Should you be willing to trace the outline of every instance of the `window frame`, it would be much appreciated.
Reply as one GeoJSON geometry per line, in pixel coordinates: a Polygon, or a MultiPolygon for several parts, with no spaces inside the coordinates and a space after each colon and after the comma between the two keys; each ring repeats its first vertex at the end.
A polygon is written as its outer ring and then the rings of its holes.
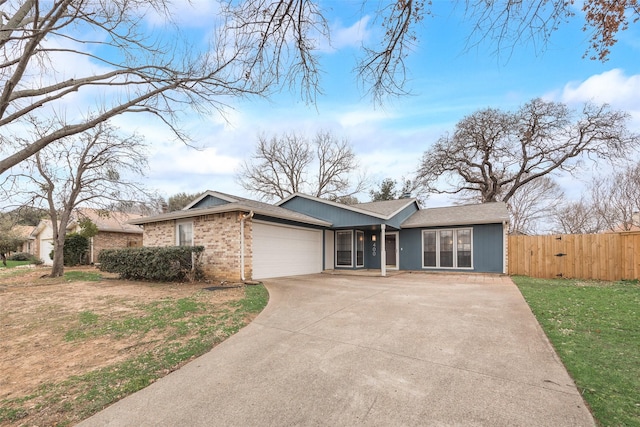
{"type": "Polygon", "coordinates": [[[194,221],[190,220],[185,220],[187,221],[176,221],[175,228],[175,245],[178,246],[194,246],[194,221]],[[190,244],[181,244],[180,237],[180,227],[185,225],[190,225],[191,229],[191,239],[190,244]]]}
{"type": "Polygon", "coordinates": [[[474,246],[473,231],[473,227],[460,227],[458,228],[434,229],[422,229],[421,234],[421,259],[422,269],[445,269],[449,270],[453,269],[460,270],[474,270],[473,250],[474,246]],[[470,246],[470,266],[466,266],[462,267],[458,266],[459,262],[458,249],[459,251],[458,236],[459,231],[469,232],[470,246]],[[451,232],[453,241],[452,266],[441,266],[441,232],[451,232]],[[434,233],[436,238],[435,243],[435,266],[431,265],[425,265],[425,239],[426,233],[434,233]]]}
{"type": "Polygon", "coordinates": [[[354,262],[353,258],[354,256],[354,247],[353,230],[335,230],[335,249],[334,253],[335,257],[335,268],[346,268],[350,267],[353,268],[354,262]],[[348,234],[349,236],[350,250],[349,248],[350,256],[350,264],[339,264],[338,250],[339,248],[339,240],[338,236],[341,234],[348,234]]]}

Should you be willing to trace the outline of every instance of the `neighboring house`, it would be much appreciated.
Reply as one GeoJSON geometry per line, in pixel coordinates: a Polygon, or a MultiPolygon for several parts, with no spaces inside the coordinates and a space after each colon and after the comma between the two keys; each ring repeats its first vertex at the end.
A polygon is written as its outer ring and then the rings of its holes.
{"type": "Polygon", "coordinates": [[[88,257],[88,262],[92,264],[98,262],[98,256],[101,251],[105,249],[116,249],[130,247],[142,246],[143,236],[143,229],[139,226],[130,224],[129,221],[142,218],[143,215],[86,208],[79,208],[74,212],[73,219],[67,228],[68,232],[77,232],[81,230],[78,221],[84,218],[89,218],[99,231],[96,235],[90,238],[90,245],[88,257]]]}
{"type": "Polygon", "coordinates": [[[50,219],[42,219],[32,232],[31,235],[34,239],[35,244],[34,255],[41,259],[45,265],[52,265],[53,262],[50,256],[51,251],[53,251],[53,230],[50,219]]]}
{"type": "MultiPolygon", "coordinates": [[[[137,246],[141,246],[143,231],[140,227],[128,223],[128,221],[139,219],[142,215],[113,212],[95,209],[81,208],[73,212],[72,219],[67,227],[67,233],[80,231],[78,221],[83,218],[89,218],[96,226],[99,232],[89,240],[90,246],[88,256],[88,263],[96,263],[99,253],[104,249],[113,249],[137,246]]],[[[43,218],[31,234],[35,240],[35,248],[34,253],[47,265],[53,264],[50,254],[53,249],[53,231],[50,220],[43,218]]]]}
{"type": "Polygon", "coordinates": [[[33,226],[20,225],[16,225],[11,229],[14,235],[19,238],[22,242],[15,252],[27,253],[33,255],[35,254],[36,245],[35,242],[35,238],[31,235],[35,227],[33,226]]]}
{"type": "Polygon", "coordinates": [[[509,216],[504,202],[426,209],[421,210],[415,198],[347,205],[302,194],[295,194],[273,205],[209,190],[180,211],[132,220],[131,224],[144,225],[144,246],[196,245],[204,246],[203,263],[207,275],[234,280],[255,279],[317,273],[327,270],[350,269],[375,269],[385,276],[387,270],[454,271],[507,273],[506,240],[509,216]]]}

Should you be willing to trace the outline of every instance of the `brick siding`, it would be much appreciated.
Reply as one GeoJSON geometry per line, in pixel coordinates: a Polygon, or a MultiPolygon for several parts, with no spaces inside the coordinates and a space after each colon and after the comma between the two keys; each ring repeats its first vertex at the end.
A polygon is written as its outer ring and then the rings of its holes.
{"type": "Polygon", "coordinates": [[[89,262],[94,263],[98,261],[98,256],[101,251],[105,249],[118,249],[142,245],[143,238],[143,234],[116,232],[99,231],[92,239],[92,251],[90,251],[90,258],[92,253],[93,257],[89,262]]]}
{"type": "MultiPolygon", "coordinates": [[[[241,279],[241,266],[240,247],[241,233],[240,228],[242,213],[238,212],[231,212],[196,217],[188,219],[193,221],[193,237],[195,246],[204,246],[204,251],[202,260],[205,273],[208,277],[223,280],[237,281],[241,279]]],[[[144,234],[143,245],[148,247],[171,246],[176,245],[176,220],[144,224],[144,234]]],[[[248,218],[245,222],[245,279],[250,279],[252,272],[252,221],[248,218]]],[[[189,220],[178,220],[182,222],[189,220]]]]}

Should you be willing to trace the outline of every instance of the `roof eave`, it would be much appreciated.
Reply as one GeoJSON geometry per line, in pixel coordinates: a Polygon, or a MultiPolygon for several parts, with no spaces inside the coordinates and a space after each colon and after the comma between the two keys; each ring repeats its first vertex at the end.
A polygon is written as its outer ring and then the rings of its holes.
{"type": "Polygon", "coordinates": [[[453,226],[460,226],[494,224],[499,224],[508,223],[510,220],[502,218],[501,219],[495,218],[496,219],[482,220],[457,221],[434,223],[427,223],[415,224],[407,225],[401,224],[401,229],[418,228],[442,227],[453,226]]]}
{"type": "MultiPolygon", "coordinates": [[[[351,211],[384,220],[388,220],[398,213],[403,209],[407,207],[409,203],[402,208],[390,215],[384,215],[363,209],[328,200],[323,199],[301,193],[295,193],[274,204],[279,207],[283,204],[292,199],[296,197],[301,197],[310,200],[351,211]]],[[[415,199],[411,200],[415,202],[415,199]]]]}
{"type": "Polygon", "coordinates": [[[222,205],[211,208],[195,209],[191,209],[187,211],[181,210],[152,217],[142,218],[127,222],[128,224],[141,225],[156,222],[168,221],[193,217],[221,213],[232,212],[236,211],[243,212],[249,212],[253,211],[255,214],[307,224],[325,226],[331,226],[331,223],[321,220],[313,218],[305,219],[287,215],[277,215],[266,210],[248,206],[237,204],[233,206],[222,205]]]}

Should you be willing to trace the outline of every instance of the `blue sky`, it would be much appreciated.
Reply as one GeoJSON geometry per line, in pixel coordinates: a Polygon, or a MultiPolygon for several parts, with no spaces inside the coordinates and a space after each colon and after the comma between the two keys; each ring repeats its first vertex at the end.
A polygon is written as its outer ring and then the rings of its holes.
{"type": "MultiPolygon", "coordinates": [[[[636,25],[620,35],[618,44],[612,49],[609,61],[603,63],[582,58],[589,36],[581,31],[581,17],[554,34],[543,51],[530,44],[518,45],[515,50],[492,54],[496,46],[487,42],[470,49],[465,48],[471,30],[460,6],[453,9],[449,1],[434,1],[434,16],[426,18],[418,30],[419,43],[408,60],[411,95],[391,100],[378,107],[359,89],[353,70],[362,40],[375,39],[379,26],[372,15],[362,11],[360,1],[322,1],[332,33],[333,48],[324,45],[320,60],[323,73],[321,82],[324,95],[319,96],[316,105],[306,105],[295,92],[280,92],[269,99],[231,100],[225,121],[218,113],[207,116],[185,116],[184,125],[202,150],[196,150],[172,141],[167,130],[153,121],[145,122],[134,116],[123,116],[116,121],[124,130],[136,130],[145,135],[150,143],[150,167],[144,183],[166,197],[182,191],[191,193],[210,189],[251,197],[235,181],[238,166],[253,152],[259,134],[272,135],[293,131],[311,137],[319,130],[327,130],[350,141],[362,167],[374,184],[387,177],[397,179],[410,175],[417,167],[423,152],[444,133],[453,130],[456,123],[465,116],[485,107],[513,109],[536,97],[565,102],[576,107],[585,101],[606,102],[633,115],[632,128],[640,133],[640,27],[636,25]]],[[[210,30],[208,17],[215,13],[210,2],[195,2],[191,6],[179,5],[175,17],[195,39],[210,30]]],[[[583,186],[571,177],[558,177],[570,198],[578,198],[583,186]]],[[[434,206],[449,204],[452,200],[442,196],[429,198],[427,205],[434,206]]],[[[369,201],[369,194],[359,194],[360,201],[369,201]]]]}

